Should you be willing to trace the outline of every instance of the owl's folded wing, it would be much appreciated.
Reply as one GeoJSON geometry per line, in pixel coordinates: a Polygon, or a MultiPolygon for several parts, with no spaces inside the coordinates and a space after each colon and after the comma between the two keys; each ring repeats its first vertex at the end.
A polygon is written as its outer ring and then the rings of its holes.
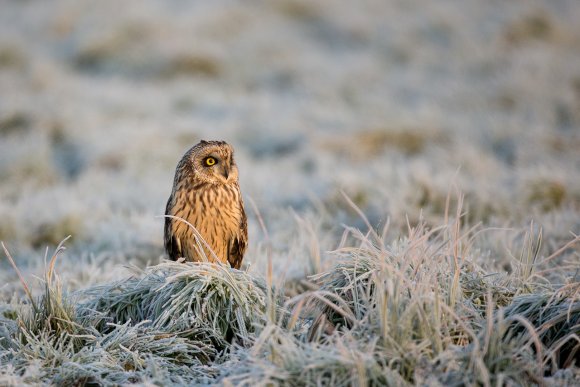
{"type": "Polygon", "coordinates": [[[247,221],[244,213],[240,225],[240,230],[239,234],[234,237],[230,242],[228,246],[228,261],[233,268],[238,269],[240,268],[243,258],[245,252],[247,247],[247,221]]]}
{"type": "Polygon", "coordinates": [[[164,241],[165,249],[170,259],[175,261],[176,260],[183,256],[180,240],[178,238],[171,230],[172,226],[172,219],[166,217],[165,222],[165,226],[164,241]]]}

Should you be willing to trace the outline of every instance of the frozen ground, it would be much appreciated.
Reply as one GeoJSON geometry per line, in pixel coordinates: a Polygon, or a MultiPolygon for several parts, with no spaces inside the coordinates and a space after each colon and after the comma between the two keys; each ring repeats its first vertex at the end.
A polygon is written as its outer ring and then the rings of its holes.
{"type": "MultiPolygon", "coordinates": [[[[4,1],[0,4],[0,234],[30,284],[39,287],[32,277],[44,273],[44,248],[53,249],[66,235],[73,235],[57,264],[57,271],[71,291],[127,276],[126,265],[158,264],[162,256],[162,216],[176,165],[183,153],[200,139],[223,139],[235,146],[242,190],[249,215],[250,245],[245,261],[254,275],[265,274],[270,251],[277,283],[283,278],[301,278],[331,266],[335,258],[326,252],[337,248],[345,225],[367,229],[340,191],[344,191],[379,229],[390,219],[390,240],[395,240],[423,216],[432,227],[443,223],[447,194],[465,193],[466,222],[506,230],[485,232],[478,244],[491,267],[508,271],[509,252],[522,244],[522,230],[543,228],[542,256],[548,257],[580,232],[580,8],[577,0],[513,1],[444,0],[356,1],[137,1],[4,1]],[[261,229],[252,202],[263,219],[268,234],[261,229]]],[[[4,256],[0,261],[0,298],[4,304],[23,290],[4,256]]],[[[565,250],[564,258],[570,274],[555,276],[553,281],[578,281],[579,246],[565,250]]]]}

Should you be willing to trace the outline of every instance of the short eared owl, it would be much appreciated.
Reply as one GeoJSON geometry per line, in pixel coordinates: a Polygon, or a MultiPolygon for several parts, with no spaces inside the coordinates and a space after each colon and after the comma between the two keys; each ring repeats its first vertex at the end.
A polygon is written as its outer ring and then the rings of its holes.
{"type": "Polygon", "coordinates": [[[215,261],[228,262],[234,268],[240,268],[247,244],[247,221],[238,181],[238,171],[234,158],[233,148],[224,141],[206,141],[202,141],[187,151],[177,166],[172,192],[167,203],[166,214],[173,217],[165,217],[164,241],[167,254],[174,260],[182,257],[189,261],[215,261]],[[195,229],[186,223],[191,224],[195,229]]]}

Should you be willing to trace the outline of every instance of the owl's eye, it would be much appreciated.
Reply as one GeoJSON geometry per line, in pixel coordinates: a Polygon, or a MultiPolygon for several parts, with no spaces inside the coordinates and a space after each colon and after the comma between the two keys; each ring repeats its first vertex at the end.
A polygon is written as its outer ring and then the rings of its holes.
{"type": "Polygon", "coordinates": [[[217,160],[213,157],[207,157],[204,161],[205,165],[208,166],[212,166],[216,164],[217,162],[217,160]]]}

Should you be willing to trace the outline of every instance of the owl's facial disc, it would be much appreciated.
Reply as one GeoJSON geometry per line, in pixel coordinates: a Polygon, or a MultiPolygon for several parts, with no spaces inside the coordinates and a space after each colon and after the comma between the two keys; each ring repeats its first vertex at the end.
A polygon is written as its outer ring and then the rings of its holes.
{"type": "Polygon", "coordinates": [[[232,174],[232,169],[231,158],[226,155],[222,157],[223,156],[212,152],[208,155],[202,158],[201,163],[202,168],[206,173],[219,181],[219,182],[226,183],[230,180],[229,179],[232,174]]]}

